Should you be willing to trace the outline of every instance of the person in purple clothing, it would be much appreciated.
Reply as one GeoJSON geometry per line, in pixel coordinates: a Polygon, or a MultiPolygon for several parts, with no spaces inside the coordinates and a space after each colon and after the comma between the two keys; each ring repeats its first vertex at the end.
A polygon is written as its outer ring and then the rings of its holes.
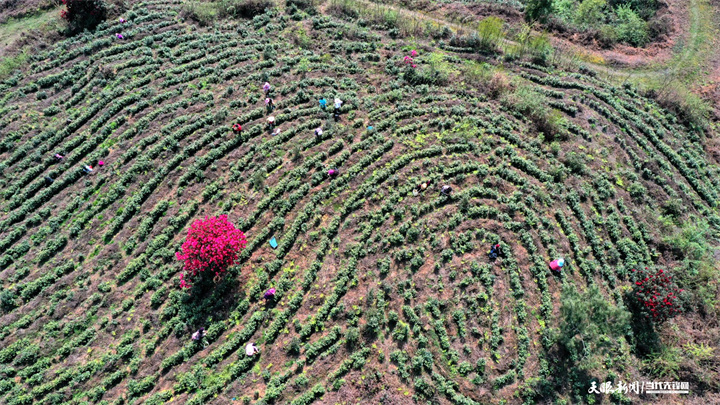
{"type": "Polygon", "coordinates": [[[192,339],[194,341],[198,341],[204,337],[205,337],[206,333],[206,332],[204,328],[200,328],[199,330],[194,333],[193,332],[192,339]]]}

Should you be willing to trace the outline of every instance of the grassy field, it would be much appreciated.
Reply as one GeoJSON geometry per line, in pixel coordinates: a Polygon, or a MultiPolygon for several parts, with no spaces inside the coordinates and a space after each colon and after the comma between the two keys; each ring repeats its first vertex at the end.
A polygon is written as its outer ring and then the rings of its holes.
{"type": "Polygon", "coordinates": [[[35,15],[17,19],[12,19],[0,25],[0,56],[5,56],[7,48],[10,45],[20,37],[21,33],[31,30],[38,29],[43,29],[48,26],[53,25],[59,25],[60,21],[60,7],[45,11],[35,15]]]}
{"type": "Polygon", "coordinates": [[[501,38],[445,29],[440,21],[401,25],[388,9],[363,18],[348,1],[332,0],[310,9],[311,2],[289,2],[248,19],[194,21],[215,13],[166,0],[135,2],[123,16],[128,22],[107,21],[95,31],[66,39],[20,61],[0,86],[0,404],[272,404],[676,403],[718,402],[717,267],[711,259],[716,245],[720,186],[713,126],[689,125],[631,86],[602,81],[591,69],[563,70],[553,67],[543,40],[528,32],[510,58],[501,56],[501,38]],[[223,213],[248,237],[248,245],[226,278],[206,288],[179,289],[181,264],[175,257],[193,220],[223,213]],[[633,302],[634,268],[661,268],[676,274],[686,312],[660,326],[645,321],[633,302]],[[589,385],[606,381],[689,381],[690,395],[588,394],[589,385]],[[572,301],[605,309],[576,325],[567,325],[572,301]],[[337,119],[318,105],[322,97],[345,101],[337,119]],[[267,80],[277,109],[266,111],[262,86],[267,80]],[[547,264],[560,256],[567,260],[562,272],[552,272],[547,264]],[[485,252],[498,242],[503,255],[491,262],[485,252]],[[201,344],[189,338],[201,326],[208,332],[201,344]],[[243,348],[253,341],[260,354],[248,358],[243,348]],[[264,124],[269,114],[276,118],[278,134],[264,124]],[[277,288],[275,300],[263,301],[264,290],[277,288]],[[439,192],[444,184],[454,189],[448,197],[439,192]]]}

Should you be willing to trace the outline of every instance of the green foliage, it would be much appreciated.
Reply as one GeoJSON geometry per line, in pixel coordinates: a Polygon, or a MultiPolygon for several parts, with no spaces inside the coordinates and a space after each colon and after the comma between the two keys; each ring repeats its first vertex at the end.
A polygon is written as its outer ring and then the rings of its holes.
{"type": "Polygon", "coordinates": [[[66,0],[62,2],[67,8],[60,13],[68,21],[68,28],[71,33],[77,33],[87,29],[89,30],[93,29],[105,19],[108,11],[108,5],[102,0],[66,0]]]}
{"type": "MultiPolygon", "coordinates": [[[[222,19],[240,11],[217,8],[240,2],[184,3],[181,7],[206,7],[209,29],[193,27],[164,2],[123,12],[129,23],[106,23],[94,31],[40,48],[25,72],[0,82],[1,181],[0,302],[7,323],[0,328],[0,402],[164,403],[176,399],[197,405],[230,395],[234,384],[248,389],[236,401],[261,404],[330,402],[350,389],[360,402],[391,401],[405,395],[410,402],[476,404],[474,389],[510,391],[514,402],[582,402],[587,396],[584,375],[615,377],[638,372],[636,358],[660,347],[640,321],[631,334],[613,329],[627,321],[618,308],[629,277],[627,265],[667,260],[692,286],[691,307],[708,315],[716,306],[717,278],[709,268],[718,201],[717,169],[706,157],[714,132],[688,131],[681,119],[636,92],[633,86],[614,86],[583,68],[562,73],[551,66],[552,48],[541,27],[516,26],[507,42],[500,19],[488,18],[466,34],[428,17],[379,3],[333,0],[321,9],[317,1],[285,0],[284,5],[242,21],[222,19]],[[181,235],[195,217],[228,213],[252,237],[232,275],[206,290],[180,291],[173,258],[181,235]],[[602,294],[562,295],[565,323],[554,318],[553,284],[598,285],[602,294]],[[266,131],[262,84],[271,82],[279,134],[266,131]],[[689,211],[708,224],[670,241],[689,211]],[[337,122],[318,106],[319,98],[344,100],[337,122]],[[503,48],[505,60],[474,61],[483,49],[503,48]],[[563,255],[568,263],[560,274],[548,271],[546,262],[563,255]],[[108,163],[85,176],[78,167],[102,159],[108,163]],[[503,246],[496,262],[485,257],[489,244],[503,246]],[[662,226],[658,231],[652,209],[664,202],[662,226]],[[381,385],[394,372],[406,390],[381,385]],[[405,55],[412,55],[415,78],[403,73],[405,55]],[[254,357],[243,354],[249,341],[261,348],[254,357]],[[189,338],[201,326],[208,333],[199,343],[189,338]],[[454,186],[450,197],[437,195],[443,183],[454,186]],[[120,29],[131,41],[115,41],[111,35],[120,29]],[[68,154],[62,163],[51,160],[54,152],[68,154]],[[277,289],[273,300],[261,298],[270,287],[277,289]],[[229,131],[236,121],[244,126],[241,134],[229,131]],[[266,242],[275,235],[280,245],[274,250],[266,242]],[[426,180],[431,182],[426,191],[413,190],[426,180]],[[319,125],[326,131],[321,138],[312,134],[319,125]],[[330,178],[327,169],[338,168],[340,175],[330,178]]],[[[710,381],[713,351],[708,344],[689,346],[679,369],[668,359],[668,370],[697,370],[698,381],[710,381]]],[[[597,25],[613,27],[616,4],[609,3],[597,25]]],[[[563,5],[571,23],[580,2],[563,5]]]]}
{"type": "Polygon", "coordinates": [[[606,0],[583,0],[577,8],[575,15],[575,22],[580,25],[584,25],[593,27],[602,22],[604,15],[603,11],[607,5],[606,0]]]}
{"type": "Polygon", "coordinates": [[[575,152],[568,152],[565,157],[564,164],[574,173],[582,175],[586,173],[586,160],[583,155],[575,152]]]}
{"type": "Polygon", "coordinates": [[[0,310],[3,312],[9,312],[14,309],[17,305],[17,295],[14,290],[2,288],[0,292],[0,310]]]}
{"type": "Polygon", "coordinates": [[[217,19],[230,17],[233,18],[252,18],[265,12],[265,10],[274,7],[275,3],[271,0],[215,0],[210,2],[196,1],[190,1],[182,4],[183,10],[186,15],[203,25],[212,25],[217,19]]]}
{"type": "Polygon", "coordinates": [[[497,17],[492,16],[482,19],[478,24],[478,35],[480,39],[480,48],[487,51],[493,51],[497,48],[499,41],[504,37],[503,28],[503,21],[497,17]]]}
{"type": "Polygon", "coordinates": [[[309,13],[310,14],[314,14],[316,11],[316,7],[320,4],[321,0],[285,0],[286,6],[290,7],[294,7],[309,13]]]}
{"type": "Polygon", "coordinates": [[[681,261],[682,265],[675,273],[678,286],[692,293],[693,306],[698,305],[703,307],[705,311],[715,311],[716,305],[715,288],[718,277],[718,269],[711,256],[712,249],[709,243],[711,236],[711,226],[704,220],[693,217],[683,223],[681,227],[671,234],[664,237],[663,242],[669,246],[673,254],[681,261]]]}
{"type": "Polygon", "coordinates": [[[615,340],[624,336],[630,331],[630,313],[624,308],[615,306],[604,296],[596,286],[590,286],[585,292],[580,292],[576,286],[565,284],[562,290],[560,313],[561,317],[561,323],[559,335],[559,342],[569,353],[571,361],[586,369],[591,369],[595,364],[586,356],[602,357],[602,353],[608,350],[607,342],[615,340]]]}
{"type": "Polygon", "coordinates": [[[554,110],[548,107],[548,101],[546,97],[539,93],[529,86],[520,86],[512,93],[508,93],[501,99],[501,103],[506,107],[513,110],[529,119],[539,132],[543,133],[546,139],[551,140],[561,132],[566,124],[565,118],[560,114],[554,110]]]}
{"type": "Polygon", "coordinates": [[[525,5],[525,15],[527,20],[532,21],[539,21],[544,22],[552,10],[552,0],[528,0],[525,5]]]}
{"type": "Polygon", "coordinates": [[[412,84],[418,85],[423,84],[443,85],[447,83],[454,70],[450,64],[445,59],[445,57],[442,53],[436,52],[430,55],[426,63],[419,62],[416,68],[406,65],[403,75],[403,79],[412,84]]]}
{"type": "Polygon", "coordinates": [[[10,76],[11,73],[22,66],[25,63],[29,56],[28,52],[23,52],[13,55],[7,55],[3,57],[0,61],[0,80],[4,79],[10,76]]]}
{"type": "Polygon", "coordinates": [[[615,11],[617,15],[618,25],[617,23],[618,39],[629,44],[640,47],[645,45],[648,42],[649,38],[647,23],[641,19],[629,5],[619,5],[615,11]]]}
{"type": "Polygon", "coordinates": [[[647,192],[647,189],[639,182],[633,182],[628,185],[628,191],[632,198],[636,200],[643,200],[647,192]]]}
{"type": "Polygon", "coordinates": [[[679,348],[667,346],[662,346],[659,352],[654,353],[647,359],[643,361],[643,365],[648,372],[654,376],[670,380],[677,380],[679,375],[680,365],[682,358],[682,353],[679,348]]]}

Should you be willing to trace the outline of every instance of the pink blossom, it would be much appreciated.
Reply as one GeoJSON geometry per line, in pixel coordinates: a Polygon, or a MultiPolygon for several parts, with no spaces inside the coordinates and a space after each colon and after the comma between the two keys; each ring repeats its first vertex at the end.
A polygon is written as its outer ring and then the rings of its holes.
{"type": "Polygon", "coordinates": [[[182,252],[177,252],[176,256],[178,260],[184,261],[184,270],[189,273],[185,278],[181,275],[181,287],[189,289],[190,275],[197,276],[199,272],[210,271],[218,277],[237,261],[240,251],[246,246],[247,242],[243,232],[237,229],[227,220],[227,216],[222,215],[218,217],[207,217],[203,220],[196,220],[191,224],[187,238],[181,248],[182,252]]]}

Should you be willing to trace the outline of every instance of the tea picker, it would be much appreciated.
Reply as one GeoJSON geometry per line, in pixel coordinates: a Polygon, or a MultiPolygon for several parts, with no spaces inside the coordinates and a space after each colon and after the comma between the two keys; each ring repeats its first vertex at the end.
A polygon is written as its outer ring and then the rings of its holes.
{"type": "Polygon", "coordinates": [[[493,245],[488,253],[489,258],[492,260],[493,260],[497,259],[500,253],[500,243],[493,245]]]}
{"type": "Polygon", "coordinates": [[[325,110],[327,106],[327,100],[325,98],[321,98],[319,101],[319,102],[321,109],[325,110]]]}
{"type": "Polygon", "coordinates": [[[316,136],[317,137],[321,137],[323,133],[322,128],[318,127],[319,128],[316,128],[314,132],[316,136]]]}
{"type": "Polygon", "coordinates": [[[270,288],[265,292],[263,297],[264,297],[265,300],[269,300],[275,297],[276,289],[274,288],[270,288]]]}
{"type": "Polygon", "coordinates": [[[334,101],[334,103],[335,113],[338,114],[343,103],[339,98],[335,98],[334,101]]]}
{"type": "Polygon", "coordinates": [[[54,156],[54,158],[56,161],[61,162],[64,158],[65,157],[59,154],[57,152],[54,156]]]}
{"type": "Polygon", "coordinates": [[[274,103],[272,99],[270,98],[266,98],[265,101],[266,108],[268,113],[272,112],[274,109],[274,103]]]}
{"type": "Polygon", "coordinates": [[[271,116],[267,118],[267,123],[268,129],[273,129],[275,125],[275,117],[273,116],[271,116]]]}
{"type": "Polygon", "coordinates": [[[268,94],[271,88],[271,85],[267,82],[265,82],[262,88],[263,88],[265,94],[268,94]]]}
{"type": "Polygon", "coordinates": [[[87,174],[89,174],[93,172],[93,168],[91,166],[85,165],[83,167],[83,172],[87,174]]]}
{"type": "Polygon", "coordinates": [[[332,169],[328,170],[328,174],[332,179],[332,177],[336,177],[339,173],[336,169],[332,169]]]}
{"type": "Polygon", "coordinates": [[[564,257],[563,259],[562,257],[557,259],[550,262],[549,265],[550,269],[554,271],[560,272],[561,268],[564,266],[565,262],[564,257]]]}
{"type": "Polygon", "coordinates": [[[259,349],[254,345],[255,344],[251,342],[246,345],[245,350],[247,356],[252,356],[257,353],[259,353],[259,349]]]}
{"type": "Polygon", "coordinates": [[[44,177],[45,183],[46,185],[50,185],[55,181],[50,176],[46,176],[44,177]]]}
{"type": "Polygon", "coordinates": [[[195,341],[200,341],[202,338],[206,336],[206,332],[204,328],[200,328],[199,330],[192,334],[192,340],[195,341]]]}
{"type": "Polygon", "coordinates": [[[452,188],[448,185],[444,185],[441,189],[441,194],[448,196],[452,191],[452,188]]]}

